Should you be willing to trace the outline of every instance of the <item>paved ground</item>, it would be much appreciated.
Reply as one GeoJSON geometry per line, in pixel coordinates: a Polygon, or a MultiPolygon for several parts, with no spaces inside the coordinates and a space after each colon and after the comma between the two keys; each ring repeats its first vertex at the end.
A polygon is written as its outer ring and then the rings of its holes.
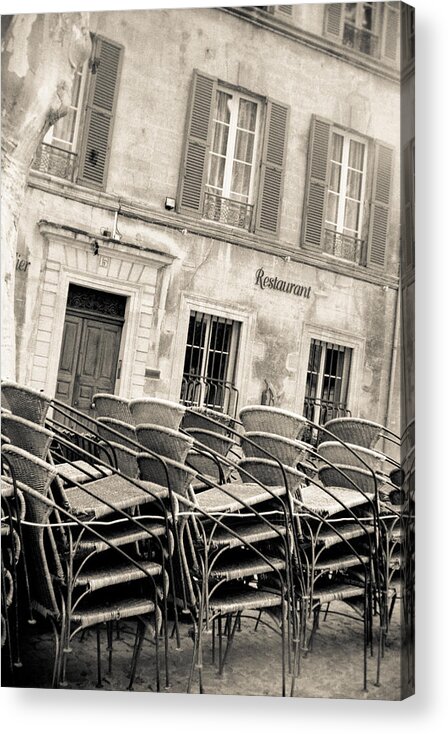
{"type": "MultiPolygon", "coordinates": [[[[303,660],[301,676],[296,681],[295,695],[299,697],[358,698],[400,700],[400,660],[399,605],[397,605],[392,622],[387,648],[382,663],[380,688],[374,685],[376,677],[376,657],[368,659],[368,692],[362,691],[362,624],[331,614],[317,632],[312,653],[303,660]]],[[[280,639],[273,631],[261,626],[255,632],[253,623],[246,619],[237,634],[222,676],[218,676],[211,660],[211,639],[205,640],[204,683],[205,692],[215,694],[281,696],[281,658],[280,639]]],[[[41,625],[26,628],[22,645],[23,668],[16,670],[13,686],[44,688],[50,686],[53,645],[52,633],[41,625]]],[[[92,689],[96,687],[96,635],[90,631],[83,639],[74,643],[68,666],[68,687],[74,689],[92,689]]],[[[107,653],[104,649],[103,690],[125,690],[133,645],[132,625],[127,625],[127,632],[114,642],[112,674],[107,671],[107,653]]],[[[186,693],[192,648],[188,624],[181,624],[181,649],[177,651],[175,640],[170,640],[170,686],[167,691],[162,687],[163,692],[186,693]]],[[[155,691],[154,648],[150,640],[145,640],[134,688],[135,691],[155,691]]],[[[334,604],[333,609],[341,612],[348,611],[347,606],[334,604]]],[[[198,692],[197,677],[194,678],[193,692],[198,692]]],[[[11,685],[3,674],[2,686],[11,685]]]]}

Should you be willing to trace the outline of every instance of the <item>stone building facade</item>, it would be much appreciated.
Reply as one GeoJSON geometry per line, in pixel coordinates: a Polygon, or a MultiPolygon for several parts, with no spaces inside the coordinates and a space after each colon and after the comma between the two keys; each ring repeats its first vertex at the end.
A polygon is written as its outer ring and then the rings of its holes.
{"type": "Polygon", "coordinates": [[[401,166],[402,138],[400,89],[404,65],[412,63],[412,48],[404,61],[399,37],[411,17],[400,2],[109,12],[91,14],[92,56],[78,73],[70,113],[49,131],[34,160],[20,225],[16,272],[17,379],[89,411],[93,393],[108,390],[127,397],[151,395],[232,412],[249,403],[275,404],[323,420],[338,414],[352,414],[377,421],[399,431],[400,403],[399,313],[401,166]]]}

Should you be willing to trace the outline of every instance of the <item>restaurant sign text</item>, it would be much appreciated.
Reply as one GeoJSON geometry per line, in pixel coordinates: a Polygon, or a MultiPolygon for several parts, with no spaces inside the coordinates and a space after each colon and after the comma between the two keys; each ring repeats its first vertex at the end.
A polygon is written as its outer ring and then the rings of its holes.
{"type": "Polygon", "coordinates": [[[270,289],[275,290],[305,298],[310,298],[311,286],[306,286],[292,282],[286,281],[275,276],[266,275],[263,268],[259,268],[255,274],[255,285],[259,286],[262,291],[267,288],[270,289]]]}

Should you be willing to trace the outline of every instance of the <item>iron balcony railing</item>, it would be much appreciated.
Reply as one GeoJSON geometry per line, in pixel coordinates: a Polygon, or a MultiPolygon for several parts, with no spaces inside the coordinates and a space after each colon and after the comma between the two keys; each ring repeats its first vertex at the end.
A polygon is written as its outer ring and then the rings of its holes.
{"type": "Polygon", "coordinates": [[[374,57],[377,57],[379,52],[379,37],[367,29],[359,28],[347,22],[344,25],[342,43],[346,46],[364,54],[374,57]]]}
{"type": "Polygon", "coordinates": [[[191,374],[183,374],[180,402],[189,407],[205,407],[235,417],[238,409],[239,392],[233,383],[204,376],[191,374]]]}
{"type": "Polygon", "coordinates": [[[328,254],[359,264],[363,264],[364,258],[364,242],[363,240],[330,230],[325,230],[323,250],[328,254]]]}
{"type": "Polygon", "coordinates": [[[248,204],[229,199],[206,191],[204,201],[204,207],[203,216],[207,219],[238,227],[243,229],[250,230],[252,221],[253,206],[248,204]]]}
{"type": "Polygon", "coordinates": [[[43,173],[47,173],[57,177],[71,181],[74,181],[75,167],[77,158],[77,154],[59,147],[45,143],[41,143],[37,150],[32,164],[32,168],[43,173]]]}

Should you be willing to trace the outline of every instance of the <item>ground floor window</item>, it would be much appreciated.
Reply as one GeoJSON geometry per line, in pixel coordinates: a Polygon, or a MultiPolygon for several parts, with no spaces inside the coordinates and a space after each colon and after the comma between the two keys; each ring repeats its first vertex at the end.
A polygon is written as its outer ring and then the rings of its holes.
{"type": "Polygon", "coordinates": [[[344,346],[315,339],[311,339],[307,373],[304,406],[304,415],[309,419],[317,423],[323,424],[333,418],[349,414],[347,402],[352,358],[352,349],[344,346]]]}
{"type": "Polygon", "coordinates": [[[231,414],[235,412],[238,400],[238,392],[234,382],[240,334],[240,323],[226,318],[193,310],[190,314],[180,399],[182,403],[191,406],[205,407],[231,414]]]}

